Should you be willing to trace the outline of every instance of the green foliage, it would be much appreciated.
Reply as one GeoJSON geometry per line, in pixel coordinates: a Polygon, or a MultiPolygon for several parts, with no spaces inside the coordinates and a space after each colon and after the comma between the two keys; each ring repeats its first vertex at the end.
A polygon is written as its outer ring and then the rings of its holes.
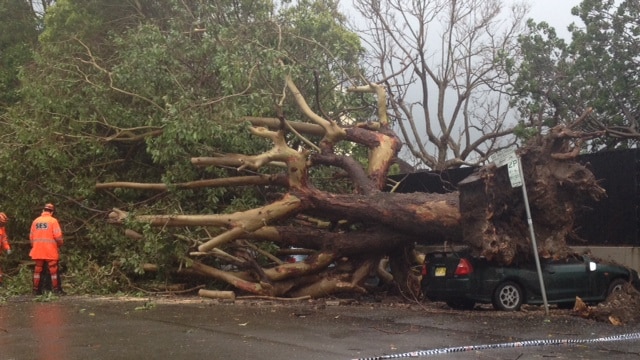
{"type": "MultiPolygon", "coordinates": [[[[16,295],[31,294],[32,290],[33,268],[26,266],[17,266],[15,273],[5,274],[4,284],[0,289],[0,299],[5,299],[16,295]]],[[[4,271],[8,270],[5,266],[4,271]]]]}
{"type": "Polygon", "coordinates": [[[16,103],[19,99],[19,90],[20,82],[18,76],[21,68],[29,63],[32,58],[32,52],[36,45],[38,33],[37,30],[37,21],[32,10],[24,0],[5,0],[0,3],[0,22],[0,114],[2,114],[7,107],[16,103]],[[11,22],[6,20],[11,18],[11,22]]]}
{"type": "Polygon", "coordinates": [[[528,24],[531,34],[520,38],[520,44],[523,55],[523,60],[519,67],[509,66],[508,70],[518,76],[514,85],[515,95],[512,105],[518,106],[523,118],[529,118],[536,122],[552,120],[556,124],[567,120],[569,110],[574,104],[569,104],[570,99],[565,96],[564,87],[569,79],[570,64],[568,59],[567,46],[563,39],[557,37],[555,30],[546,23],[537,24],[530,20],[528,24]],[[549,107],[548,103],[559,104],[555,107],[549,107]]]}
{"type": "MultiPolygon", "coordinates": [[[[143,235],[142,241],[125,237],[122,229],[105,222],[111,208],[120,208],[136,214],[189,214],[234,212],[264,204],[269,188],[209,189],[180,190],[174,187],[163,193],[129,189],[95,190],[96,182],[122,181],[172,184],[235,174],[235,170],[196,168],[190,164],[190,157],[230,153],[256,154],[270,148],[271,143],[251,136],[239,118],[246,115],[275,116],[274,104],[282,95],[284,73],[292,73],[304,94],[320,100],[312,106],[318,111],[320,102],[329,109],[351,106],[350,100],[335,90],[348,79],[344,73],[356,71],[362,48],[356,35],[347,31],[333,1],[306,1],[278,8],[268,0],[201,2],[168,1],[152,2],[109,1],[109,7],[99,0],[60,0],[48,9],[34,62],[23,74],[21,91],[24,101],[7,109],[7,121],[0,123],[4,136],[0,142],[1,209],[10,215],[9,236],[16,241],[15,252],[28,257],[28,228],[45,202],[54,202],[66,237],[61,259],[68,290],[73,293],[104,293],[131,289],[129,281],[140,279],[168,279],[186,253],[217,229],[159,229],[139,224],[125,224],[143,235]],[[144,274],[143,264],[158,264],[158,274],[144,274]],[[278,63],[285,58],[285,68],[278,63]]],[[[304,119],[289,102],[284,109],[288,119],[304,119]]]]}
{"type": "MultiPolygon", "coordinates": [[[[284,8],[278,16],[279,21],[286,26],[282,28],[284,34],[282,47],[285,51],[287,63],[297,65],[286,68],[294,78],[303,95],[308,99],[318,99],[310,104],[314,111],[321,114],[326,112],[325,109],[333,109],[352,108],[350,114],[354,116],[363,115],[353,111],[356,106],[338,90],[352,85],[352,78],[347,75],[359,74],[359,61],[364,53],[364,49],[361,45],[359,37],[354,33],[347,30],[344,16],[338,12],[336,1],[326,0],[305,0],[296,2],[292,6],[284,8]]],[[[297,114],[297,109],[288,108],[288,117],[292,119],[292,114],[297,114]]],[[[334,120],[339,120],[341,113],[333,113],[334,120]]]]}
{"type": "Polygon", "coordinates": [[[522,123],[520,123],[514,127],[514,134],[517,138],[521,139],[526,142],[526,141],[535,137],[539,135],[539,133],[536,129],[526,125],[522,123]]]}
{"type": "Polygon", "coordinates": [[[63,282],[63,289],[70,294],[112,294],[121,291],[131,291],[129,280],[126,275],[114,266],[109,266],[95,259],[86,259],[86,257],[81,257],[71,258],[67,257],[67,263],[73,266],[62,276],[63,282]]]}
{"type": "MultiPolygon", "coordinates": [[[[579,16],[584,26],[573,25],[569,28],[572,33],[572,42],[567,44],[556,36],[555,30],[544,23],[529,22],[530,34],[520,40],[525,60],[519,67],[512,69],[519,74],[514,87],[515,103],[525,118],[536,118],[541,126],[552,126],[559,123],[572,122],[590,107],[594,109],[593,118],[608,127],[637,128],[640,114],[640,78],[637,55],[640,50],[640,25],[637,21],[640,11],[636,1],[585,0],[571,11],[573,15],[579,16]]],[[[605,138],[596,140],[591,144],[594,149],[630,146],[635,140],[605,138]]]]}
{"type": "Polygon", "coordinates": [[[389,176],[401,174],[401,170],[400,165],[399,165],[396,163],[394,163],[390,168],[388,172],[388,174],[389,176]]]}
{"type": "Polygon", "coordinates": [[[335,193],[353,193],[353,188],[352,183],[345,173],[334,168],[317,166],[311,169],[309,175],[313,177],[315,186],[324,191],[335,193]]]}

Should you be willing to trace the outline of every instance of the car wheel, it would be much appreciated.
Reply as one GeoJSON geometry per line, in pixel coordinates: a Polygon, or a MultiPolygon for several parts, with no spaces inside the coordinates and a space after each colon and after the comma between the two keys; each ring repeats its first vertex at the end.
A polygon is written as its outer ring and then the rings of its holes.
{"type": "Polygon", "coordinates": [[[498,310],[509,311],[515,311],[519,310],[523,302],[523,291],[519,285],[511,281],[507,281],[499,285],[496,289],[493,296],[493,304],[494,308],[498,310]]]}
{"type": "Polygon", "coordinates": [[[470,300],[464,299],[466,300],[463,300],[447,301],[446,304],[453,309],[460,310],[473,310],[475,307],[475,302],[470,300]]]}
{"type": "Polygon", "coordinates": [[[627,282],[626,280],[618,278],[618,279],[613,280],[610,284],[608,289],[607,296],[611,295],[613,293],[618,291],[622,291],[627,282]]]}

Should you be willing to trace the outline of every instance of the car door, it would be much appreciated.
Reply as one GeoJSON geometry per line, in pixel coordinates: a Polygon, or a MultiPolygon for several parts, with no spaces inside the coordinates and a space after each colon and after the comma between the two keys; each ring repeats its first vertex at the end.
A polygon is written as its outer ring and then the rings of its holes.
{"type": "Polygon", "coordinates": [[[541,261],[541,265],[547,298],[550,301],[574,301],[576,296],[584,297],[588,294],[589,280],[589,270],[582,257],[576,255],[560,260],[549,260],[541,261]]]}
{"type": "Polygon", "coordinates": [[[628,281],[630,276],[629,270],[623,267],[612,264],[598,263],[587,257],[584,258],[588,268],[591,263],[592,268],[589,273],[589,291],[582,299],[586,301],[601,301],[607,298],[609,287],[614,279],[619,279],[623,281],[628,281]]]}

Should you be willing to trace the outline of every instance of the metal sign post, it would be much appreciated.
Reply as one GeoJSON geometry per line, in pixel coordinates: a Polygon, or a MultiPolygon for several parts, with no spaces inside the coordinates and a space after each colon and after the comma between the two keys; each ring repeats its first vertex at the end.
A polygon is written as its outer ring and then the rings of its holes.
{"type": "Polygon", "coordinates": [[[546,289],[544,283],[539,257],[533,224],[531,214],[528,197],[526,189],[526,184],[524,180],[522,164],[514,149],[507,149],[496,153],[495,156],[490,157],[490,161],[494,163],[498,167],[505,165],[508,166],[509,179],[513,188],[521,186],[526,210],[527,220],[530,232],[530,233],[535,261],[546,315],[549,316],[549,307],[546,294],[546,289]]]}

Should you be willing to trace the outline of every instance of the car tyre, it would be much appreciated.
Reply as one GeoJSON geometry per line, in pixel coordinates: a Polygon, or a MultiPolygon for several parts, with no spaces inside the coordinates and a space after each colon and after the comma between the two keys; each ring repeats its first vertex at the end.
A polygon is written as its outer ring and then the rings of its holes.
{"type": "Polygon", "coordinates": [[[618,278],[619,279],[614,279],[610,284],[608,289],[607,296],[609,296],[613,293],[619,291],[623,291],[624,287],[628,282],[624,279],[618,278]]]}
{"type": "Polygon", "coordinates": [[[523,303],[523,299],[524,295],[522,290],[520,286],[514,282],[508,281],[504,282],[497,286],[493,296],[493,307],[498,310],[509,311],[518,311],[523,303]]]}
{"type": "Polygon", "coordinates": [[[446,302],[447,305],[453,309],[458,310],[473,310],[475,307],[475,302],[471,300],[466,299],[464,300],[457,300],[453,301],[451,300],[446,302]]]}

